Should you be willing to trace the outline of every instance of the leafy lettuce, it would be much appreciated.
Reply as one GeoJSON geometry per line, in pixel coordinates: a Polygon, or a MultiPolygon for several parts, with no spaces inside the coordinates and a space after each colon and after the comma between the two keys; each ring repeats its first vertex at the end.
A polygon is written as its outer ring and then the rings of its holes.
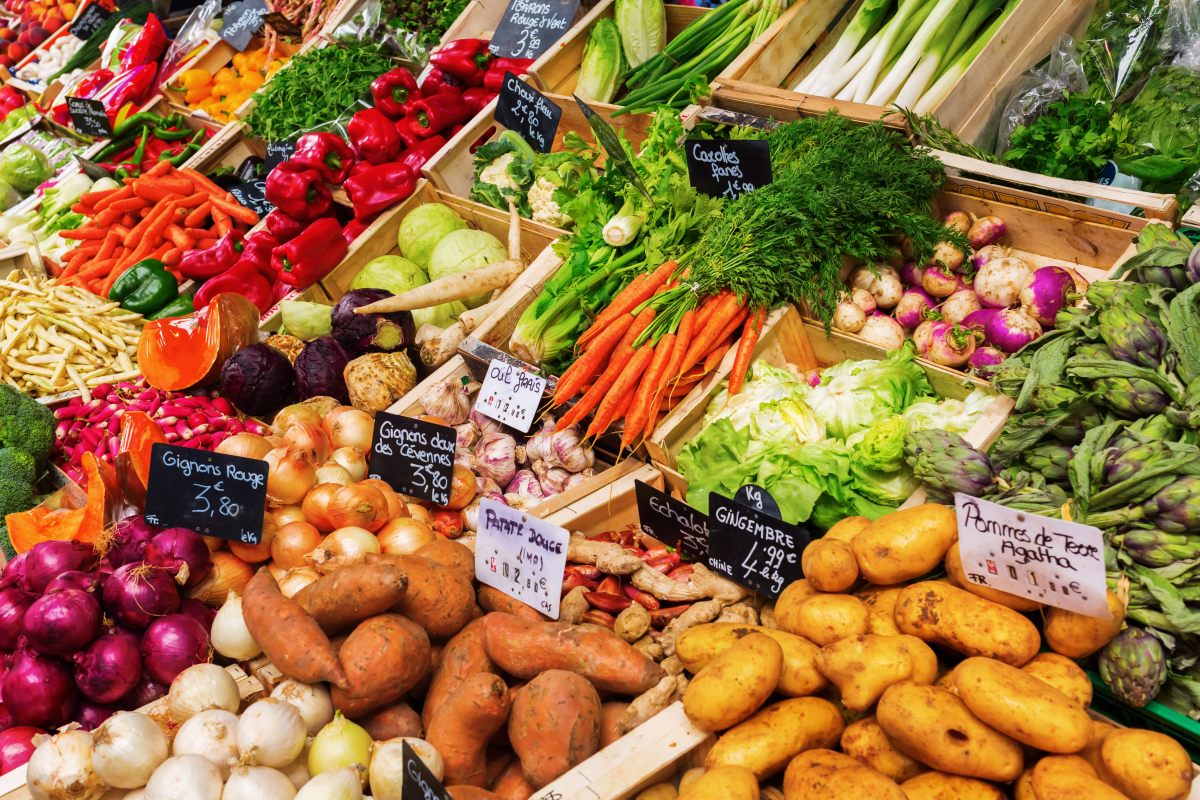
{"type": "Polygon", "coordinates": [[[908,346],[890,352],[885,360],[846,361],[822,371],[820,384],[810,392],[806,400],[826,427],[829,436],[844,439],[868,428],[878,419],[902,413],[917,400],[933,394],[932,388],[916,361],[914,347],[908,346]]]}

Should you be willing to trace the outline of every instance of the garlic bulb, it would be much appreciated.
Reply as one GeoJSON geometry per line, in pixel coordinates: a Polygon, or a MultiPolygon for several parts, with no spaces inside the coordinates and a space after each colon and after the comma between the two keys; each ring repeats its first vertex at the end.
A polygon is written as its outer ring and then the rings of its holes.
{"type": "Polygon", "coordinates": [[[183,723],[200,712],[215,709],[236,712],[241,704],[240,693],[236,682],[226,670],[214,664],[202,663],[189,667],[177,675],[171,684],[168,696],[168,704],[172,720],[183,723]]]}
{"type": "Polygon", "coordinates": [[[223,787],[220,773],[215,765],[205,758],[195,755],[183,755],[167,759],[154,773],[146,785],[144,792],[144,800],[220,800],[223,787]]]}
{"type": "Polygon", "coordinates": [[[231,590],[225,602],[214,618],[211,631],[211,642],[215,650],[225,657],[240,661],[252,659],[261,654],[262,650],[250,634],[243,618],[241,597],[231,590]]]}
{"type": "Polygon", "coordinates": [[[289,678],[276,686],[270,696],[287,702],[295,706],[303,718],[308,735],[314,735],[334,719],[334,709],[328,688],[323,684],[304,684],[289,678]]]}
{"type": "Polygon", "coordinates": [[[569,472],[574,473],[593,467],[595,459],[593,450],[583,445],[578,425],[573,425],[555,433],[551,437],[550,442],[553,453],[551,458],[545,460],[564,468],[569,472]]]}
{"type": "Polygon", "coordinates": [[[475,424],[482,434],[499,432],[502,428],[501,423],[483,414],[472,408],[467,418],[475,424]]]}
{"type": "Polygon", "coordinates": [[[503,495],[503,487],[491,478],[477,476],[477,482],[476,487],[478,495],[491,494],[503,495]]]}
{"type": "Polygon", "coordinates": [[[92,734],[91,766],[98,777],[107,785],[119,788],[132,789],[144,786],[158,767],[167,759],[169,744],[158,724],[146,714],[119,711],[102,723],[92,734]]]}
{"type": "Polygon", "coordinates": [[[472,422],[467,422],[456,426],[456,447],[469,450],[478,440],[481,434],[478,428],[472,422]]]}
{"type": "Polygon", "coordinates": [[[407,743],[440,782],[444,776],[444,761],[439,751],[423,739],[404,737],[373,743],[369,776],[372,795],[375,800],[402,800],[401,788],[405,772],[403,760],[403,744],[407,743]]]}
{"type": "Polygon", "coordinates": [[[198,713],[182,725],[177,732],[172,745],[174,756],[195,755],[206,758],[217,767],[223,781],[228,779],[230,772],[230,761],[238,759],[239,753],[237,743],[238,718],[235,714],[221,710],[209,710],[198,713]]]}
{"type": "MultiPolygon", "coordinates": [[[[506,495],[515,495],[519,497],[539,500],[545,497],[537,476],[532,470],[521,470],[516,472],[506,489],[506,495]]],[[[510,500],[509,505],[515,508],[517,507],[510,500]]]]}
{"type": "Polygon", "coordinates": [[[590,468],[571,475],[564,484],[563,491],[568,490],[594,476],[596,472],[590,468]]]}
{"type": "Polygon", "coordinates": [[[340,767],[326,772],[313,778],[297,793],[295,800],[362,800],[362,784],[366,769],[362,764],[355,764],[345,767],[340,767]]]}
{"type": "Polygon", "coordinates": [[[305,744],[306,732],[305,722],[298,709],[289,702],[274,698],[267,698],[252,704],[239,719],[237,736],[238,746],[243,762],[248,764],[275,767],[287,766],[298,756],[305,744]]]}
{"type": "Polygon", "coordinates": [[[462,521],[464,530],[474,532],[478,531],[479,498],[478,497],[460,511],[460,517],[462,521]]]}
{"type": "Polygon", "coordinates": [[[485,433],[476,444],[472,461],[472,468],[478,475],[491,478],[500,484],[508,484],[516,472],[516,443],[514,438],[508,434],[498,433],[485,433]]]}
{"type": "Polygon", "coordinates": [[[571,477],[571,473],[559,466],[554,466],[544,461],[536,461],[533,466],[533,470],[538,479],[542,491],[547,497],[561,493],[564,489],[567,480],[571,477]]]}
{"type": "Polygon", "coordinates": [[[97,800],[108,788],[93,768],[91,753],[92,734],[80,729],[76,728],[53,736],[36,736],[34,743],[38,746],[27,763],[26,784],[34,800],[58,800],[62,798],[77,798],[81,800],[97,800]]]}
{"type": "Polygon", "coordinates": [[[232,773],[225,786],[222,795],[222,800],[293,800],[297,791],[289,778],[279,771],[271,768],[236,764],[232,769],[232,773]]]}
{"type": "Polygon", "coordinates": [[[528,458],[534,461],[553,461],[554,452],[551,440],[554,433],[555,418],[548,414],[543,420],[542,427],[537,431],[529,435],[525,446],[528,458]]]}
{"type": "Polygon", "coordinates": [[[474,457],[469,449],[461,447],[457,447],[455,453],[454,464],[462,466],[469,470],[473,470],[474,466],[474,457]]]}
{"type": "Polygon", "coordinates": [[[457,380],[452,379],[434,385],[421,394],[419,401],[424,408],[427,414],[438,417],[452,426],[460,425],[466,421],[470,410],[469,393],[465,385],[457,380]]]}

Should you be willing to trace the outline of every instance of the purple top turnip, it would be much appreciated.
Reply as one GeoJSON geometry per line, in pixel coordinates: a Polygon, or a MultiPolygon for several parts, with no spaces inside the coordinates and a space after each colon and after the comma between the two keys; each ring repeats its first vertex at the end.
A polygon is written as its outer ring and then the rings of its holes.
{"type": "Polygon", "coordinates": [[[917,354],[923,357],[927,355],[931,343],[935,335],[942,328],[950,324],[936,319],[929,319],[919,325],[913,333],[913,340],[916,348],[917,354]]]}
{"type": "Polygon", "coordinates": [[[904,284],[908,286],[921,286],[922,280],[924,269],[913,262],[906,262],[899,270],[899,276],[904,284]]]}
{"type": "Polygon", "coordinates": [[[947,298],[939,309],[945,321],[956,324],[961,322],[969,315],[983,308],[973,289],[967,289],[960,289],[947,298]]]}
{"type": "MultiPolygon", "coordinates": [[[[1090,284],[1090,282],[1074,269],[1067,267],[1063,267],[1072,277],[1074,281],[1076,293],[1082,297],[1086,295],[1087,289],[1090,284]]],[[[1198,262],[1198,268],[1200,268],[1200,262],[1198,262]]]]}
{"type": "Polygon", "coordinates": [[[949,213],[945,216],[943,221],[946,226],[954,228],[966,235],[972,224],[972,220],[966,213],[959,211],[949,213]]]}
{"type": "Polygon", "coordinates": [[[959,282],[957,277],[950,269],[940,266],[931,266],[925,269],[922,279],[922,287],[928,294],[938,298],[948,297],[958,289],[959,282]]]}
{"type": "Polygon", "coordinates": [[[990,308],[985,308],[969,314],[962,320],[960,324],[969,329],[976,335],[977,342],[982,343],[984,340],[984,333],[986,325],[991,319],[999,313],[1000,309],[990,308]]]}
{"type": "Polygon", "coordinates": [[[927,267],[937,266],[939,265],[945,269],[951,271],[958,269],[963,263],[965,259],[965,254],[960,250],[946,242],[939,242],[935,248],[934,253],[926,263],[927,267]]]}
{"type": "Polygon", "coordinates": [[[859,307],[865,315],[870,315],[876,311],[877,304],[873,295],[868,290],[856,288],[850,292],[849,301],[859,307]]]}
{"type": "Polygon", "coordinates": [[[958,325],[946,323],[939,328],[935,330],[930,342],[926,357],[935,364],[950,367],[958,367],[965,364],[974,352],[976,345],[974,336],[970,330],[958,325]]]}
{"type": "Polygon", "coordinates": [[[1021,291],[1033,269],[1029,263],[1015,256],[1010,256],[991,260],[980,269],[974,281],[974,290],[984,306],[996,308],[1008,308],[1017,302],[1021,291]]]}
{"type": "Polygon", "coordinates": [[[986,324],[984,333],[986,342],[1006,353],[1014,353],[1043,334],[1039,323],[1020,309],[1004,309],[997,314],[986,324]]]}
{"type": "Polygon", "coordinates": [[[1057,314],[1062,308],[1070,306],[1077,297],[1073,292],[1075,285],[1073,277],[1064,268],[1056,266],[1046,266],[1035,270],[1029,277],[1019,295],[1022,310],[1045,328],[1053,328],[1057,314]]]}
{"type": "Polygon", "coordinates": [[[896,321],[903,327],[911,329],[917,327],[926,319],[929,312],[934,310],[937,302],[922,289],[916,286],[910,286],[896,306],[894,313],[896,321]]]}
{"type": "Polygon", "coordinates": [[[832,319],[832,323],[835,328],[852,333],[859,332],[866,322],[867,317],[859,306],[850,302],[842,302],[836,307],[832,319]]]}
{"type": "Polygon", "coordinates": [[[996,371],[994,367],[999,365],[1006,357],[1004,353],[991,346],[984,346],[976,349],[969,359],[968,364],[980,377],[989,378],[993,376],[996,371]]]}
{"type": "Polygon", "coordinates": [[[977,270],[992,260],[1007,257],[1012,255],[1012,249],[998,245],[989,245],[978,250],[972,257],[972,262],[977,270]]]}
{"type": "Polygon", "coordinates": [[[1006,234],[1006,225],[1003,220],[996,216],[992,215],[975,220],[967,232],[967,236],[972,247],[977,250],[996,243],[1006,234]]]}

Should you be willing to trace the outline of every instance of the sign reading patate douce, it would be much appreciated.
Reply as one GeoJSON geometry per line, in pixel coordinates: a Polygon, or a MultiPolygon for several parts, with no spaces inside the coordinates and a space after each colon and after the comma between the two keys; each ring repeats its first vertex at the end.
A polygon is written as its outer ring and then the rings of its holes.
{"type": "Polygon", "coordinates": [[[1102,619],[1112,619],[1108,606],[1102,534],[1098,528],[1021,511],[956,492],[955,498],[961,560],[965,578],[972,583],[1024,597],[1048,605],[1102,619]]]}

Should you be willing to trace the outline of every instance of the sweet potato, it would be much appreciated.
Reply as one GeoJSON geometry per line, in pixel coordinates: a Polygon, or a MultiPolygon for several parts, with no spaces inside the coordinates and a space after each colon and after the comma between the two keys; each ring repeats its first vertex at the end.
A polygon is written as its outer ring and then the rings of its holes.
{"type": "MultiPolygon", "coordinates": [[[[509,747],[497,747],[489,745],[486,752],[487,768],[485,782],[485,787],[492,791],[493,786],[503,772],[513,763],[517,763],[516,755],[509,747]]],[[[510,699],[512,694],[510,690],[510,699]]]]}
{"type": "Polygon", "coordinates": [[[529,800],[536,789],[525,779],[520,761],[513,761],[500,775],[491,787],[491,791],[504,800],[529,800]]]}
{"type": "Polygon", "coordinates": [[[478,589],[477,598],[479,604],[486,613],[497,612],[510,614],[519,618],[532,621],[549,621],[549,617],[542,614],[535,609],[493,587],[483,585],[478,589]]]}
{"type": "Polygon", "coordinates": [[[508,722],[509,737],[515,751],[520,759],[524,776],[535,789],[539,789],[562,775],[599,750],[601,711],[600,700],[595,688],[582,676],[570,671],[551,669],[539,674],[517,693],[508,722]]]}
{"type": "Polygon", "coordinates": [[[482,623],[481,619],[472,621],[448,641],[443,651],[441,663],[433,670],[433,677],[426,694],[422,714],[423,723],[428,727],[434,710],[470,676],[480,673],[496,672],[496,668],[484,648],[482,623]]]}
{"type": "Polygon", "coordinates": [[[443,565],[461,574],[470,581],[475,579],[475,557],[473,552],[463,544],[453,540],[439,538],[437,541],[424,545],[416,551],[414,555],[430,559],[443,565]]]}
{"type": "Polygon", "coordinates": [[[619,724],[630,703],[621,701],[611,701],[602,703],[601,732],[600,748],[606,747],[617,740],[623,735],[619,728],[619,724]]]}
{"type": "Polygon", "coordinates": [[[406,595],[407,579],[402,569],[387,564],[352,564],[320,578],[296,593],[293,598],[321,627],[328,634],[334,634],[365,619],[384,613],[406,595]]]}
{"type": "Polygon", "coordinates": [[[415,700],[424,698],[432,680],[434,674],[441,662],[445,645],[445,640],[431,640],[431,662],[429,670],[426,673],[413,687],[409,692],[415,700]]]}
{"type": "Polygon", "coordinates": [[[431,656],[429,639],[421,627],[405,617],[394,614],[382,614],[364,621],[355,628],[342,647],[339,658],[346,675],[347,689],[336,687],[331,692],[334,707],[353,720],[397,700],[423,677],[429,669],[431,656]]]}
{"type": "Polygon", "coordinates": [[[586,630],[565,623],[535,622],[520,619],[509,614],[491,613],[483,618],[484,643],[488,655],[502,670],[518,678],[529,679],[548,670],[568,670],[586,677],[597,689],[613,691],[624,695],[637,696],[658,684],[666,674],[655,662],[610,632],[599,630],[586,630]]]}
{"type": "Polygon", "coordinates": [[[341,689],[347,686],[347,676],[327,636],[315,620],[295,601],[283,596],[268,569],[263,568],[248,582],[243,594],[243,614],[248,631],[274,665],[286,676],[303,683],[315,683],[326,681],[341,689]]]}
{"type": "Polygon", "coordinates": [[[447,791],[453,800],[504,800],[499,796],[487,790],[471,786],[456,785],[446,787],[447,791]]]}
{"type": "Polygon", "coordinates": [[[424,738],[424,727],[420,715],[404,701],[396,701],[356,720],[356,723],[365,729],[375,741],[385,741],[389,739],[405,737],[424,738]]]}
{"type": "Polygon", "coordinates": [[[471,582],[457,572],[425,557],[376,554],[367,554],[366,564],[389,564],[403,569],[408,579],[408,587],[403,599],[392,608],[393,613],[402,614],[423,627],[430,638],[446,638],[456,633],[471,619],[475,597],[471,582]]]}
{"type": "Polygon", "coordinates": [[[512,699],[504,680],[494,674],[480,673],[470,677],[434,711],[428,730],[427,741],[439,751],[445,763],[445,784],[485,787],[487,772],[486,751],[488,740],[496,730],[503,726],[509,714],[512,699]]]}

